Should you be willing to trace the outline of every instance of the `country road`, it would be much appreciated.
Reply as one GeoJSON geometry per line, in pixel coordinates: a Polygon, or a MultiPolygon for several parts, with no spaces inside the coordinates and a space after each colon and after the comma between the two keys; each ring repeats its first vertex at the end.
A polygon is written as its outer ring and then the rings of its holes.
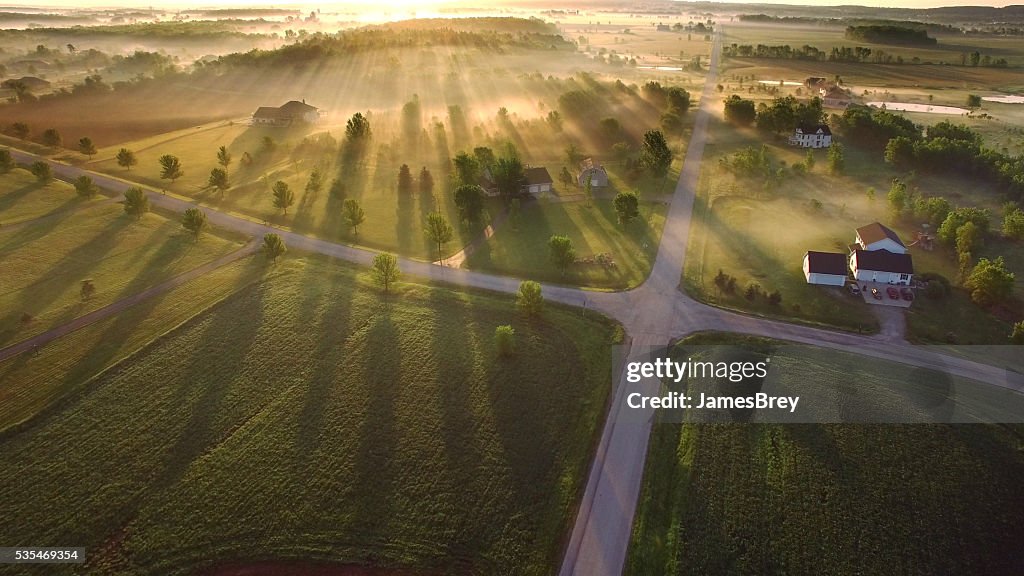
{"type": "MultiPolygon", "coordinates": [[[[622,292],[599,292],[543,283],[543,294],[549,300],[596,310],[622,323],[635,350],[666,345],[670,340],[707,329],[764,336],[820,346],[921,367],[941,366],[952,374],[1023,392],[1024,378],[1003,369],[947,355],[880,336],[865,336],[768,320],[715,308],[694,300],[678,289],[688,246],[693,207],[707,135],[708,122],[718,104],[716,85],[721,40],[719,31],[714,40],[708,73],[695,117],[694,127],[666,218],[658,251],[649,277],[637,288],[622,292]]],[[[559,574],[563,576],[616,576],[621,574],[627,553],[654,413],[650,408],[638,418],[635,410],[625,419],[626,406],[617,400],[612,402],[559,574]]],[[[258,237],[271,232],[279,234],[291,249],[319,253],[358,264],[369,265],[376,251],[322,240],[274,227],[255,220],[202,206],[212,225],[258,237]]],[[[521,280],[402,258],[398,261],[403,274],[458,286],[514,293],[521,280]]],[[[51,161],[56,176],[70,180],[87,173],[100,186],[118,195],[135,183],[51,161]]],[[[200,204],[192,200],[148,190],[153,205],[176,213],[200,204]]],[[[655,392],[659,383],[649,380],[627,386],[630,391],[655,392]]],[[[12,149],[16,161],[27,164],[45,158],[12,149]]],[[[612,393],[616,400],[626,393],[627,385],[621,376],[612,393]]]]}

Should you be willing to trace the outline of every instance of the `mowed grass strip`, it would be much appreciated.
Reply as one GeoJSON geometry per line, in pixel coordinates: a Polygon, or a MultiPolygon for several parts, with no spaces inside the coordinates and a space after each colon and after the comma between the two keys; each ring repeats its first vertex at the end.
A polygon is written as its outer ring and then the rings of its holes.
{"type": "Polygon", "coordinates": [[[552,306],[541,319],[529,321],[517,314],[511,297],[402,284],[397,295],[385,299],[363,271],[315,261],[286,261],[278,265],[278,276],[250,287],[103,375],[85,396],[1,441],[0,493],[18,495],[0,502],[0,516],[18,519],[0,528],[0,540],[16,542],[75,541],[94,551],[85,573],[187,574],[203,566],[232,560],[311,559],[448,572],[547,574],[554,569],[575,507],[610,390],[610,347],[620,330],[610,322],[552,306]],[[516,328],[518,350],[514,357],[499,360],[493,341],[494,326],[510,323],[516,328]]]}
{"type": "Polygon", "coordinates": [[[88,204],[90,201],[78,197],[74,189],[70,184],[57,180],[53,180],[47,183],[41,183],[25,168],[16,168],[7,173],[0,175],[0,230],[5,226],[45,216],[52,215],[88,204]]]}
{"type": "Polygon", "coordinates": [[[0,266],[4,271],[0,284],[0,345],[22,340],[99,308],[142,291],[172,277],[239,248],[242,242],[206,233],[196,243],[190,234],[183,230],[177,217],[148,213],[139,218],[124,214],[120,203],[93,206],[62,218],[48,219],[25,228],[0,233],[0,266]],[[96,290],[87,300],[82,300],[81,285],[83,280],[91,280],[96,290]]]}
{"type": "MultiPolygon", "coordinates": [[[[897,573],[901,574],[1016,573],[1020,568],[1019,542],[1024,533],[1024,522],[1018,512],[1024,503],[1018,483],[1024,467],[1022,426],[948,425],[876,425],[682,424],[657,421],[653,429],[626,574],[702,574],[715,575],[897,573]]],[[[894,378],[903,381],[925,372],[883,361],[860,362],[857,376],[867,389],[885,390],[894,378]]],[[[797,366],[780,374],[794,387],[821,381],[829,366],[797,366]]],[[[852,365],[853,359],[840,357],[839,364],[852,365]]]]}

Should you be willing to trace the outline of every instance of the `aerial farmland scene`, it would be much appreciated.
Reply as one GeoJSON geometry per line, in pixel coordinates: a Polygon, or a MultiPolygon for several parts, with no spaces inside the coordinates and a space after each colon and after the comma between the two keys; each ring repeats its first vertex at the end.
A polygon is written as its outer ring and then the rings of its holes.
{"type": "Polygon", "coordinates": [[[1024,8],[989,0],[884,2],[574,1],[201,2],[155,5],[129,0],[43,0],[0,7],[0,575],[267,576],[1024,574],[1024,8]]]}

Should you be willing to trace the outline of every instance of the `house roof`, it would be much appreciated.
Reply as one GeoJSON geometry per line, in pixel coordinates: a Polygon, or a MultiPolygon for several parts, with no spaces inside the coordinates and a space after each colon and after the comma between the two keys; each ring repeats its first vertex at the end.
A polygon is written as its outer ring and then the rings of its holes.
{"type": "Polygon", "coordinates": [[[284,118],[286,115],[282,113],[281,109],[276,107],[259,107],[253,115],[254,118],[268,118],[273,119],[284,118]]]}
{"type": "Polygon", "coordinates": [[[534,167],[532,168],[526,168],[524,171],[525,178],[528,185],[547,184],[553,183],[553,180],[545,167],[534,167]]]}
{"type": "Polygon", "coordinates": [[[876,250],[870,251],[857,249],[855,255],[858,269],[885,272],[907,274],[913,274],[913,266],[911,254],[902,254],[890,252],[886,250],[876,250]]]}
{"type": "Polygon", "coordinates": [[[311,112],[315,112],[319,109],[315,107],[307,104],[303,101],[292,100],[286,103],[279,108],[283,113],[290,115],[299,115],[311,112]]]}
{"type": "Polygon", "coordinates": [[[845,99],[849,97],[848,93],[844,90],[836,86],[832,86],[825,90],[824,91],[824,96],[827,98],[834,98],[845,99]]]}
{"type": "Polygon", "coordinates": [[[814,134],[831,135],[831,132],[828,126],[824,124],[820,124],[816,125],[801,125],[796,128],[796,133],[801,134],[814,134]]]}
{"type": "Polygon", "coordinates": [[[857,235],[863,242],[865,246],[869,245],[887,238],[895,242],[905,248],[904,244],[899,237],[894,231],[878,222],[876,222],[861,227],[856,230],[857,235]]]}
{"type": "Polygon", "coordinates": [[[20,82],[30,89],[36,89],[49,87],[52,84],[48,81],[34,76],[24,76],[20,78],[13,78],[3,81],[2,85],[5,87],[12,87],[16,82],[20,82]]]}
{"type": "Polygon", "coordinates": [[[606,171],[602,164],[598,162],[596,162],[591,158],[587,158],[580,162],[579,168],[582,173],[589,170],[598,170],[602,172],[606,171]]]}
{"type": "Polygon", "coordinates": [[[839,275],[845,276],[847,271],[847,258],[845,254],[828,252],[808,251],[805,256],[808,266],[808,271],[812,273],[839,275]]]}

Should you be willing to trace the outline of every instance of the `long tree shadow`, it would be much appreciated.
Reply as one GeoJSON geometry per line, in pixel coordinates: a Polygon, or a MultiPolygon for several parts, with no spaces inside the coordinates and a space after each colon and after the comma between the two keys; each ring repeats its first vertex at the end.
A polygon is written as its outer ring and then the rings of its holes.
{"type": "Polygon", "coordinates": [[[177,436],[168,440],[162,468],[155,476],[154,489],[162,489],[176,484],[192,464],[210,448],[219,442],[249,414],[239,412],[240,406],[225,404],[225,398],[234,391],[245,388],[248,383],[239,381],[248,373],[246,366],[261,339],[259,334],[264,327],[265,303],[274,287],[265,281],[245,289],[233,297],[231,306],[220,306],[204,315],[201,320],[202,329],[195,341],[193,358],[177,379],[178,385],[173,402],[175,406],[186,406],[184,413],[189,414],[188,420],[177,424],[177,431],[166,431],[177,436]],[[245,302],[244,316],[239,317],[238,302],[245,302]],[[216,377],[217,374],[230,376],[226,381],[216,377]],[[209,370],[212,365],[218,366],[216,372],[209,370]]]}
{"type": "MultiPolygon", "coordinates": [[[[353,357],[345,343],[353,331],[351,312],[356,289],[351,284],[355,281],[348,272],[332,272],[331,282],[324,282],[319,267],[310,266],[302,285],[319,287],[316,293],[304,292],[299,312],[298,327],[315,334],[316,348],[313,360],[314,366],[309,377],[305,397],[297,425],[296,456],[305,463],[302,469],[310,469],[315,466],[315,460],[325,447],[321,446],[324,430],[325,413],[330,407],[332,395],[338,392],[336,388],[344,381],[344,374],[353,357]]],[[[323,260],[323,266],[337,266],[336,262],[323,260]]]]}
{"type": "Polygon", "coordinates": [[[45,187],[44,183],[38,182],[33,182],[22,186],[4,194],[0,195],[0,214],[16,205],[27,196],[32,193],[45,187]]]}
{"type": "MultiPolygon", "coordinates": [[[[44,279],[64,273],[70,268],[78,268],[84,260],[95,264],[120,243],[120,233],[133,222],[128,216],[122,216],[116,218],[89,240],[78,245],[58,260],[38,277],[44,279]]],[[[23,290],[16,304],[0,321],[0,326],[12,326],[26,310],[44,310],[55,301],[64,291],[64,286],[47,290],[23,290]]]]}
{"type": "Polygon", "coordinates": [[[432,356],[437,362],[434,382],[438,389],[431,396],[436,404],[436,413],[440,415],[440,432],[445,464],[442,468],[451,475],[444,479],[449,488],[460,493],[460,498],[471,501],[472,505],[461,507],[475,513],[466,517],[446,519],[456,539],[446,542],[453,556],[466,558],[479,556],[479,551],[490,549],[494,542],[481,540],[495,532],[489,524],[510,510],[505,509],[493,510],[495,503],[487,498],[488,490],[496,487],[487,485],[488,470],[501,467],[504,463],[496,461],[485,445],[489,437],[488,399],[484,374],[478,367],[478,359],[486,353],[471,335],[476,332],[476,320],[469,307],[471,299],[458,299],[450,293],[434,290],[429,293],[428,308],[432,316],[430,324],[432,356]]]}
{"type": "Polygon", "coordinates": [[[353,396],[363,401],[363,418],[357,432],[358,442],[352,464],[353,483],[350,502],[353,507],[347,532],[358,534],[364,542],[377,544],[365,548],[365,556],[359,560],[373,565],[380,562],[385,551],[376,548],[387,542],[387,527],[392,518],[394,499],[400,487],[398,483],[399,472],[394,453],[398,444],[395,399],[402,384],[400,335],[386,310],[371,317],[362,337],[352,349],[353,357],[363,358],[362,377],[357,380],[361,388],[352,390],[353,396]]]}

